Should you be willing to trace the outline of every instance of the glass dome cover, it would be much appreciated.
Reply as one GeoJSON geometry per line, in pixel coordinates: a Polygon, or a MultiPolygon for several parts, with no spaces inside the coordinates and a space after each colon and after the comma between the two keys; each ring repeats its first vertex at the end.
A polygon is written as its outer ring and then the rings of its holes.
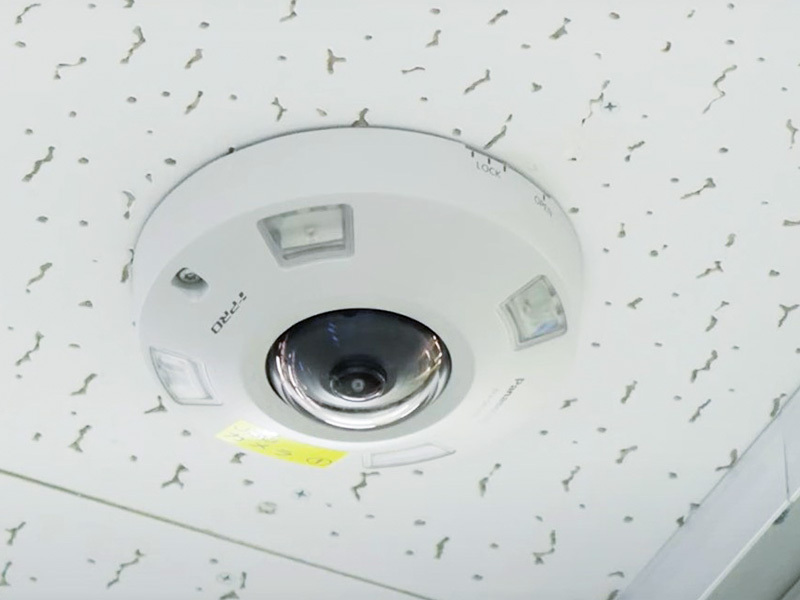
{"type": "Polygon", "coordinates": [[[284,402],[310,417],[334,427],[353,430],[365,430],[386,427],[407,418],[435,400],[445,388],[451,372],[450,356],[442,340],[431,330],[417,321],[396,313],[371,309],[346,309],[316,315],[297,323],[278,337],[267,355],[266,372],[272,388],[284,402]]]}

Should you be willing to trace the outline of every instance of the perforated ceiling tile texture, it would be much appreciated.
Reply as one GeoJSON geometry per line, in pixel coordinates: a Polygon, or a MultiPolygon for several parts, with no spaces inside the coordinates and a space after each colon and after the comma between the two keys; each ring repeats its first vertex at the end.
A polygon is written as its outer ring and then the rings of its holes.
{"type": "Polygon", "coordinates": [[[77,497],[58,489],[47,489],[16,478],[4,477],[0,482],[4,522],[15,523],[4,532],[3,545],[4,560],[0,563],[3,597],[36,600],[44,598],[80,599],[104,597],[113,598],[223,598],[227,600],[276,597],[302,600],[317,597],[321,589],[335,589],[339,597],[358,599],[400,600],[409,596],[333,572],[328,572],[225,539],[173,526],[126,511],[77,497]]]}
{"type": "Polygon", "coordinates": [[[606,599],[624,595],[624,589],[780,410],[800,382],[800,139],[799,5],[795,2],[410,2],[300,1],[181,2],[41,0],[3,3],[0,19],[3,84],[0,94],[0,186],[4,216],[0,221],[0,372],[2,383],[0,525],[18,538],[0,548],[1,594],[38,598],[36,590],[75,589],[77,597],[142,597],[161,589],[171,598],[264,598],[272,581],[284,597],[365,597],[606,599]],[[513,436],[487,443],[477,436],[472,448],[439,460],[390,469],[365,469],[355,455],[319,470],[240,450],[214,436],[237,419],[210,409],[174,405],[147,371],[131,316],[132,249],[145,220],[167,191],[209,160],[258,140],[297,130],[344,125],[397,127],[436,133],[485,150],[533,178],[567,210],[581,241],[585,270],[584,306],[574,377],[561,396],[534,400],[536,381],[526,381],[509,401],[530,403],[530,421],[513,436]]]}

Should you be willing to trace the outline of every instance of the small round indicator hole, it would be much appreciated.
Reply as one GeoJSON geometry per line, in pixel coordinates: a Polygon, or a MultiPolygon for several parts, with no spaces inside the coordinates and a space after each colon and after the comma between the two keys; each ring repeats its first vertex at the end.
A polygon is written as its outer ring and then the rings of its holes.
{"type": "Polygon", "coordinates": [[[208,290],[209,286],[205,279],[192,269],[185,267],[178,270],[172,279],[171,283],[173,287],[177,288],[183,292],[189,300],[194,301],[200,300],[208,290]]]}

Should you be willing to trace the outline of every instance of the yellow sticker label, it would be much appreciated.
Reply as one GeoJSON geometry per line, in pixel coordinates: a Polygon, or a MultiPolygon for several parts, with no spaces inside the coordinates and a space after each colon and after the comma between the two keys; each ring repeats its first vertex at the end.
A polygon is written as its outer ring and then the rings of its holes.
{"type": "Polygon", "coordinates": [[[319,468],[323,468],[329,466],[347,454],[346,452],[309,445],[277,436],[245,421],[238,421],[217,434],[217,438],[242,448],[278,459],[319,468]]]}

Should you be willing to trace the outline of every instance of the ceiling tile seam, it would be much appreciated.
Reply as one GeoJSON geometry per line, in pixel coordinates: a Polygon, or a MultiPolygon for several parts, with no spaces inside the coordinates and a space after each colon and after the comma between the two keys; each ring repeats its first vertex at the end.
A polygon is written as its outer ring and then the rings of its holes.
{"type": "Polygon", "coordinates": [[[777,600],[792,600],[797,597],[796,594],[800,588],[797,583],[800,583],[800,574],[798,574],[797,578],[790,584],[777,600]]]}
{"type": "MultiPolygon", "coordinates": [[[[786,502],[791,504],[790,478],[789,473],[789,466],[788,453],[785,435],[782,433],[781,440],[782,442],[783,458],[785,491],[786,495],[786,502]]],[[[794,393],[797,394],[797,391],[794,393]]]]}
{"type": "Polygon", "coordinates": [[[152,520],[246,548],[351,579],[422,600],[435,600],[437,599],[343,571],[267,548],[259,545],[185,523],[152,513],[134,508],[95,496],[84,493],[8,470],[0,468],[0,474],[9,477],[31,484],[41,486],[45,488],[152,520]]]}

